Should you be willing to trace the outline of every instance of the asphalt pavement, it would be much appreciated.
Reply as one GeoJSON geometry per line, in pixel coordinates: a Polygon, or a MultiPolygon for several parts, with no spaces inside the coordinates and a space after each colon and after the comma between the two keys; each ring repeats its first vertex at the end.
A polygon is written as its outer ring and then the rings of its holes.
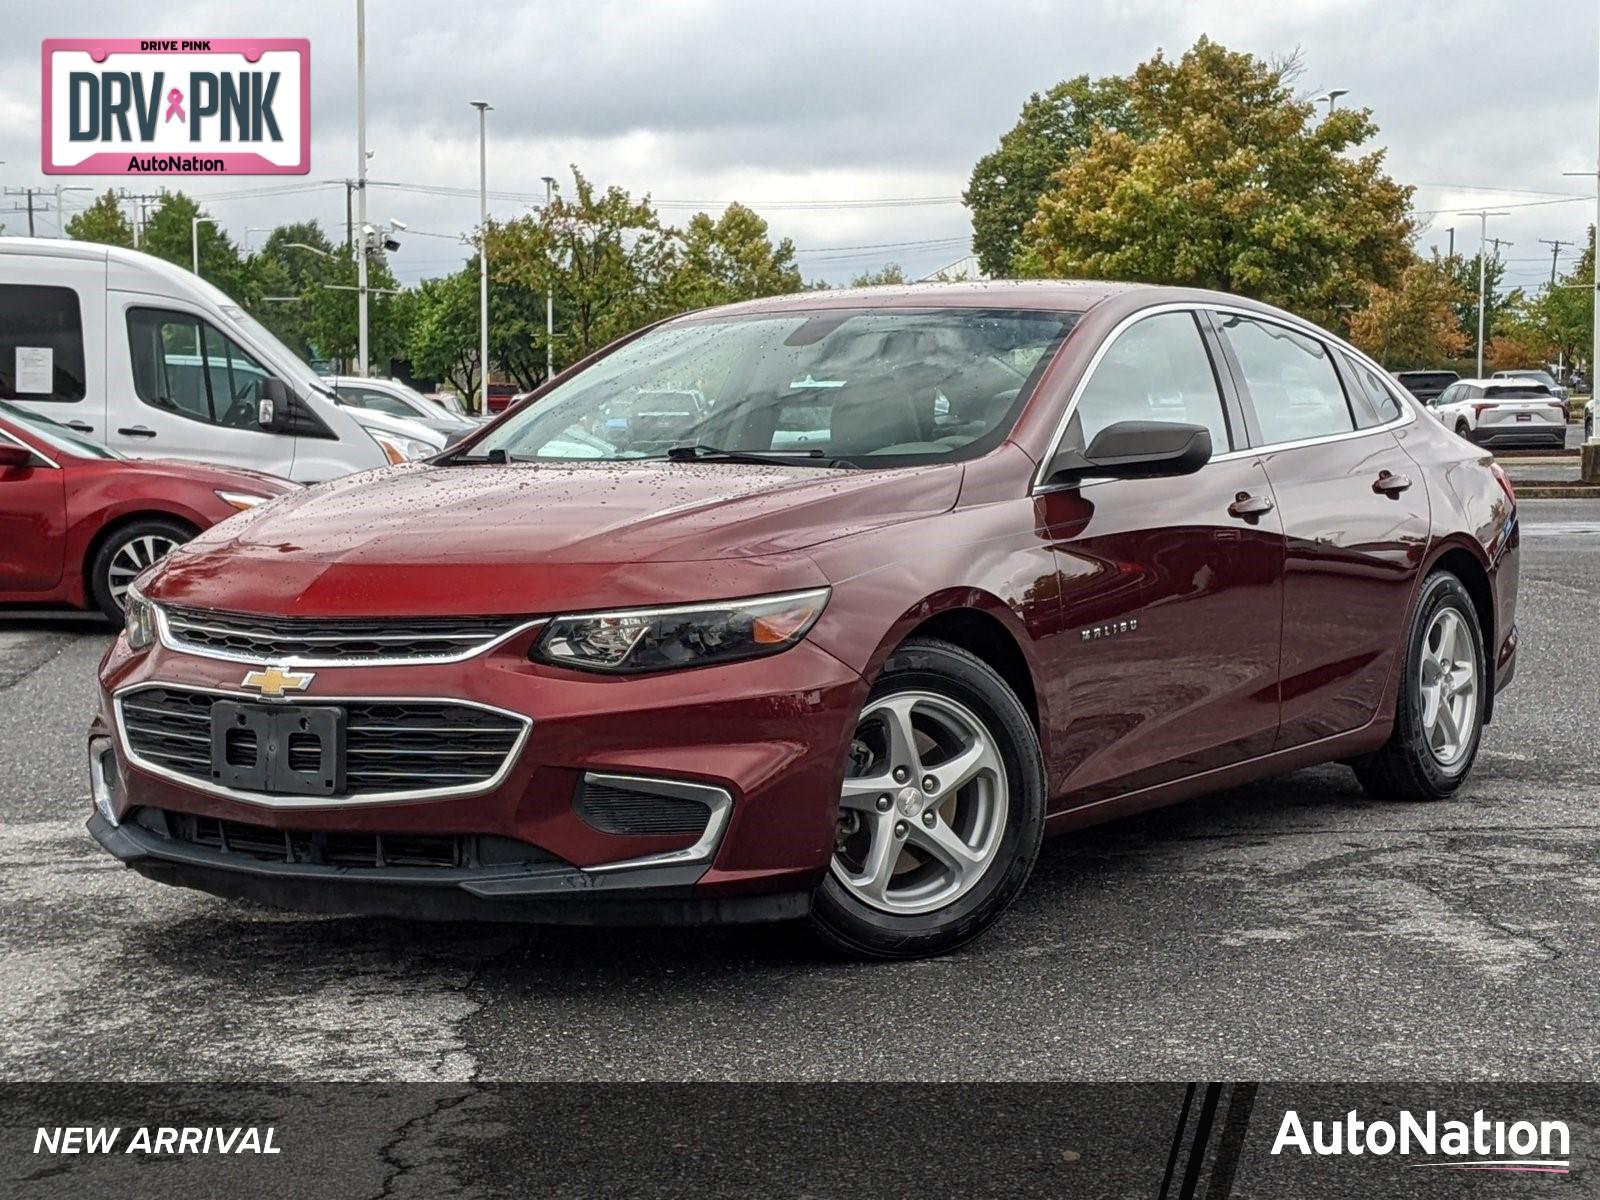
{"type": "Polygon", "coordinates": [[[103,854],[88,837],[83,737],[106,629],[83,619],[0,619],[0,928],[0,1080],[624,1080],[1469,1079],[1584,1080],[1600,1076],[1596,924],[1600,924],[1600,504],[1525,502],[1520,679],[1502,698],[1469,787],[1445,804],[1392,807],[1367,801],[1342,767],[1308,770],[1048,842],[1030,886],[1000,926],[965,952],[920,964],[862,965],[832,960],[796,928],[606,932],[308,917],[243,906],[147,882],[103,854]]]}

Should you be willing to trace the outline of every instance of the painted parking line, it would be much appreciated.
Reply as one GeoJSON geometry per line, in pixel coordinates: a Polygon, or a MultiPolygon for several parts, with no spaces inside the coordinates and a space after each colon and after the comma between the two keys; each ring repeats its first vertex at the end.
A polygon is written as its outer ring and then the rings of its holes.
{"type": "Polygon", "coordinates": [[[1564,521],[1531,523],[1524,521],[1521,527],[1523,537],[1578,536],[1591,536],[1600,535],[1600,521],[1564,521]]]}

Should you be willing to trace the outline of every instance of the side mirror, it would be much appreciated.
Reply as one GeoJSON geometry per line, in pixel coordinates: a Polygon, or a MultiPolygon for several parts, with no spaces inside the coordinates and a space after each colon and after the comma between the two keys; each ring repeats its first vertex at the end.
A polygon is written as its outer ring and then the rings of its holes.
{"type": "Polygon", "coordinates": [[[285,384],[276,378],[266,378],[261,383],[257,422],[262,429],[274,433],[288,433],[294,429],[296,399],[285,384]]]}
{"type": "Polygon", "coordinates": [[[0,442],[0,473],[15,468],[24,468],[30,466],[34,461],[33,452],[24,446],[8,443],[0,442]]]}
{"type": "Polygon", "coordinates": [[[1047,479],[1048,484],[1069,485],[1085,477],[1103,477],[1127,479],[1178,476],[1194,473],[1203,467],[1212,457],[1211,435],[1206,427],[1187,423],[1146,421],[1121,421],[1108,426],[1097,433],[1086,451],[1062,450],[1051,464],[1047,479]]]}

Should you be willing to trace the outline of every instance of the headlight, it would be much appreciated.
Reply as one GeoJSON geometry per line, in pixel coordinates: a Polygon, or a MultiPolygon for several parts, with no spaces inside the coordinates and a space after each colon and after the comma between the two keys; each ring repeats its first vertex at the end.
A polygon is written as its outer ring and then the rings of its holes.
{"type": "Polygon", "coordinates": [[[238,511],[245,511],[255,507],[267,501],[269,497],[250,493],[224,490],[218,489],[214,493],[218,498],[238,511]]]}
{"type": "Polygon", "coordinates": [[[155,617],[154,606],[131,584],[125,594],[125,631],[130,649],[138,650],[146,648],[155,642],[155,617]]]}
{"type": "Polygon", "coordinates": [[[436,447],[427,442],[367,429],[368,434],[384,453],[390,463],[395,464],[418,458],[426,457],[438,452],[436,447]]]}
{"type": "Polygon", "coordinates": [[[532,656],[553,664],[588,670],[627,673],[706,665],[778,653],[797,643],[815,623],[827,601],[829,589],[823,589],[742,600],[673,607],[558,616],[549,623],[532,656]]]}

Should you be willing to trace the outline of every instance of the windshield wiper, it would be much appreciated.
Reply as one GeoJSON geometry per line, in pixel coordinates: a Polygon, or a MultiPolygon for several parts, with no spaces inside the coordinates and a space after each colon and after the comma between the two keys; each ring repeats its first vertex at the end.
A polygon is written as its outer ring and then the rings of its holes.
{"type": "Polygon", "coordinates": [[[769,465],[815,465],[828,467],[853,465],[838,460],[828,459],[819,448],[791,452],[761,453],[719,448],[696,443],[671,447],[665,451],[665,458],[679,462],[712,460],[769,465]]]}

